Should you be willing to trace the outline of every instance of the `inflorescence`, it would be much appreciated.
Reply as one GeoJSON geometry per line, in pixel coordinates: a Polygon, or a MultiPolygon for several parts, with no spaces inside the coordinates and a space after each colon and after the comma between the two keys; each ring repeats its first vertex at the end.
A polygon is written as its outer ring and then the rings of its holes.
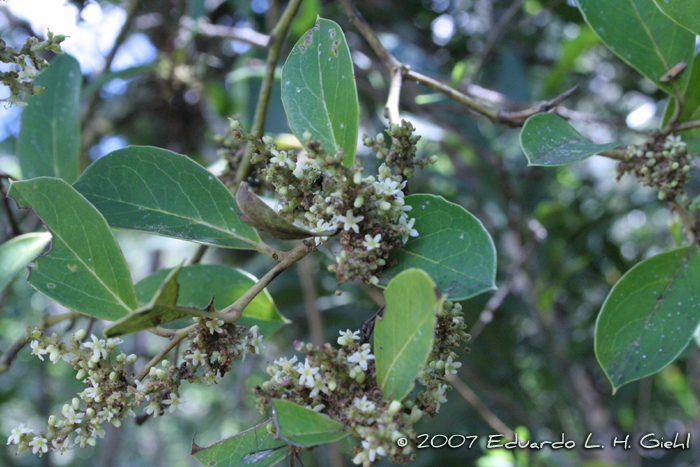
{"type": "Polygon", "coordinates": [[[32,354],[43,360],[46,354],[53,363],[63,360],[70,363],[77,372],[76,378],[87,384],[87,388],[63,408],[61,416],[50,415],[46,433],[37,435],[23,424],[13,430],[6,444],[17,444],[19,453],[30,448],[33,453],[41,455],[51,450],[61,453],[74,447],[95,446],[97,438],[104,437],[103,425],[108,422],[119,428],[123,419],[136,416],[135,410],[144,405],[146,415],[161,416],[166,408],[171,412],[181,408],[185,400],[179,395],[181,381],[217,383],[217,375],[222,376],[231,369],[232,360],[250,353],[259,353],[262,346],[262,337],[256,325],[250,328],[225,323],[221,320],[196,319],[198,325],[189,333],[190,346],[183,352],[184,360],[178,367],[165,360],[161,361],[161,368],[153,365],[144,381],[136,380],[129,368],[137,359],[136,355],[116,351],[116,346],[123,342],[117,338],[102,340],[91,334],[90,341],[82,342],[87,333],[83,330],[76,332],[67,344],[56,334],[49,336],[38,330],[28,331],[27,338],[31,340],[32,354]],[[202,376],[197,375],[200,366],[202,376]]]}
{"type": "Polygon", "coordinates": [[[353,462],[367,467],[380,457],[389,456],[393,462],[406,464],[414,451],[416,435],[413,425],[426,414],[432,417],[447,400],[446,394],[451,388],[446,381],[446,374],[455,374],[460,366],[456,349],[469,340],[460,304],[446,302],[442,313],[437,318],[436,339],[427,367],[419,378],[422,388],[406,400],[386,401],[377,383],[375,366],[370,344],[359,344],[360,331],[341,331],[338,339],[339,349],[327,344],[321,347],[296,341],[295,346],[298,351],[307,353],[302,364],[296,357],[279,359],[268,365],[267,371],[271,378],[255,390],[259,395],[257,406],[262,413],[268,409],[270,398],[281,398],[324,414],[344,424],[352,434],[363,439],[353,450],[354,456],[353,462]],[[402,437],[412,440],[406,447],[399,447],[395,441],[402,437]]]}
{"type": "MultiPolygon", "coordinates": [[[[416,158],[416,143],[420,137],[412,135],[415,129],[409,122],[391,126],[389,133],[394,143],[389,150],[381,133],[375,140],[365,137],[365,144],[375,150],[379,158],[386,158],[387,163],[382,164],[376,176],[363,176],[361,160],[357,159],[350,167],[343,164],[346,154],[340,149],[333,153],[327,152],[308,132],[304,134],[304,144],[309,150],[305,155],[297,155],[294,151],[280,150],[270,136],[258,138],[243,131],[238,121],[232,121],[231,128],[235,138],[252,142],[255,148],[251,161],[260,166],[259,178],[269,184],[279,196],[279,213],[301,227],[313,232],[338,231],[340,248],[335,251],[336,264],[329,266],[341,283],[357,278],[368,283],[377,284],[382,271],[387,265],[389,251],[402,245],[420,233],[414,228],[415,220],[408,215],[412,208],[405,203],[406,177],[412,175],[416,166],[422,167],[436,158],[421,160],[416,158]]],[[[317,247],[329,237],[313,237],[317,247]]]]}

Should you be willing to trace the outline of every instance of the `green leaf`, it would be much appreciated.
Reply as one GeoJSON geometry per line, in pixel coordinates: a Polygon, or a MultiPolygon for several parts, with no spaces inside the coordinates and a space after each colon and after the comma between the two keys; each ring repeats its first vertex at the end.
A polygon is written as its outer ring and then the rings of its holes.
{"type": "Polygon", "coordinates": [[[27,106],[21,113],[21,124],[16,149],[24,179],[42,176],[55,176],[71,183],[77,180],[80,137],[79,100],[82,75],[78,61],[70,55],[57,55],[51,63],[51,67],[42,72],[35,80],[35,84],[46,88],[41,94],[26,97],[27,106]]]}
{"type": "Polygon", "coordinates": [[[415,194],[405,198],[406,204],[413,207],[408,216],[416,219],[414,227],[419,233],[418,237],[411,239],[404,245],[391,251],[388,263],[398,262],[386,271],[381,278],[382,283],[386,284],[404,270],[411,268],[417,268],[425,270],[435,282],[441,293],[449,295],[452,300],[465,300],[486,291],[495,289],[496,253],[492,239],[479,220],[459,205],[447,201],[442,197],[424,194],[415,194]]]}
{"type": "Polygon", "coordinates": [[[14,199],[21,208],[31,207],[43,221],[52,236],[51,251],[36,259],[36,266],[30,270],[29,284],[46,296],[67,307],[84,314],[107,320],[115,320],[129,313],[138,306],[128,267],[120,249],[104,217],[82,196],[64,181],[56,178],[41,177],[25,181],[12,183],[8,195],[14,199]]]}
{"type": "MultiPolygon", "coordinates": [[[[216,309],[221,310],[235,302],[241,296],[257,281],[255,277],[241,270],[222,265],[198,265],[184,266],[177,279],[180,288],[177,304],[183,307],[194,307],[200,309],[207,307],[213,298],[216,309]]],[[[268,291],[264,288],[243,311],[243,316],[236,324],[251,327],[257,324],[263,336],[268,336],[288,322],[280,313],[268,291]]],[[[144,305],[152,298],[172,270],[159,270],[135,284],[136,294],[140,304],[144,305]]]]}
{"type": "Polygon", "coordinates": [[[440,295],[429,275],[418,269],[409,269],[396,276],[389,284],[384,294],[386,303],[382,318],[377,320],[375,326],[374,349],[378,384],[386,400],[401,400],[412,391],[415,381],[424,368],[433,346],[436,313],[441,307],[445,297],[440,295]]]}
{"type": "Polygon", "coordinates": [[[246,182],[242,182],[240,185],[236,194],[236,201],[238,206],[243,214],[241,218],[245,223],[261,231],[265,231],[274,238],[284,240],[303,239],[318,236],[325,236],[334,235],[337,231],[326,231],[314,233],[295,225],[276,212],[254,193],[249,190],[246,182]]]}
{"type": "Polygon", "coordinates": [[[116,321],[104,329],[105,337],[115,337],[136,332],[169,323],[184,318],[204,316],[215,311],[213,300],[203,309],[191,307],[178,306],[179,286],[177,280],[182,267],[180,266],[172,269],[149,302],[132,313],[116,321]]]}
{"type": "Polygon", "coordinates": [[[51,238],[50,234],[46,233],[27,233],[13,238],[0,246],[0,292],[9,284],[19,272],[42,251],[51,238]]]}
{"type": "Polygon", "coordinates": [[[700,3],[696,0],[654,0],[654,2],[661,11],[680,25],[686,28],[695,34],[700,36],[700,3]]]}
{"type": "Polygon", "coordinates": [[[520,134],[521,146],[531,166],[556,166],[565,165],[581,161],[605,150],[619,146],[619,143],[594,144],[588,141],[566,121],[555,114],[547,113],[539,113],[528,118],[523,127],[520,134]]]}
{"type": "Polygon", "coordinates": [[[289,449],[286,442],[274,438],[273,434],[267,433],[266,426],[270,421],[268,420],[247,430],[203,448],[192,442],[192,450],[191,455],[206,467],[239,467],[251,465],[275,465],[287,456],[289,449]],[[259,463],[255,462],[255,458],[259,459],[259,463]]]}
{"type": "Polygon", "coordinates": [[[283,68],[282,79],[282,100],[292,130],[300,141],[304,141],[303,135],[306,131],[310,132],[314,140],[319,140],[327,152],[333,153],[338,145],[347,154],[343,162],[349,166],[354,162],[359,124],[359,106],[351,56],[342,30],[335,22],[319,18],[314,26],[294,46],[283,68]]]}
{"type": "MultiPolygon", "coordinates": [[[[679,117],[678,121],[683,122],[700,119],[700,52],[695,55],[692,63],[688,66],[691,68],[684,73],[690,73],[690,78],[683,97],[684,104],[679,117]]],[[[682,137],[683,141],[687,144],[686,149],[689,154],[700,152],[700,127],[678,133],[682,137]]],[[[664,128],[672,116],[676,107],[676,99],[672,96],[668,102],[665,109],[660,128],[664,128]]]]}
{"type": "Polygon", "coordinates": [[[677,96],[681,95],[689,77],[688,73],[684,72],[674,79],[665,83],[660,79],[670,69],[681,62],[690,63],[693,56],[695,44],[695,36],[662,13],[656,6],[653,0],[578,0],[579,7],[588,23],[613,53],[651,80],[660,88],[671,95],[677,96]]]}
{"type": "Polygon", "coordinates": [[[327,416],[285,400],[279,399],[271,399],[275,412],[275,418],[278,429],[277,438],[299,447],[311,447],[334,442],[344,438],[349,435],[349,431],[344,431],[344,424],[331,419],[327,416]]]}
{"type": "Polygon", "coordinates": [[[255,230],[241,221],[240,212],[230,191],[213,175],[204,168],[185,156],[159,148],[131,146],[111,153],[99,159],[91,165],[74,185],[105,217],[112,227],[144,231],[160,235],[178,238],[218,247],[244,249],[257,249],[260,238],[255,230]]]}
{"type": "Polygon", "coordinates": [[[595,334],[595,350],[598,360],[612,384],[614,391],[625,384],[657,372],[676,359],[689,342],[700,321],[700,254],[696,247],[691,251],[686,247],[657,255],[641,262],[628,271],[611,290],[597,319],[595,334]]]}

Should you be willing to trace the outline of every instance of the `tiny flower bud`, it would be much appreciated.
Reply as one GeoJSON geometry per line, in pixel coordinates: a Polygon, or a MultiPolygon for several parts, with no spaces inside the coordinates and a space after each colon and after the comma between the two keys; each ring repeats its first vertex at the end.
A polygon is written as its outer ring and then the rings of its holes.
{"type": "Polygon", "coordinates": [[[362,350],[366,350],[371,349],[371,345],[368,343],[364,343],[366,344],[362,344],[361,349],[362,350]]]}
{"type": "Polygon", "coordinates": [[[397,400],[393,400],[395,401],[392,401],[390,405],[389,404],[388,412],[391,416],[397,413],[401,410],[402,406],[401,402],[397,400]]]}
{"type": "Polygon", "coordinates": [[[364,372],[360,372],[360,373],[356,375],[355,379],[358,383],[362,384],[365,380],[366,378],[366,376],[364,372]]]}
{"type": "Polygon", "coordinates": [[[337,386],[338,386],[336,381],[335,380],[331,380],[328,384],[328,387],[331,392],[336,390],[337,386]]]}
{"type": "Polygon", "coordinates": [[[137,360],[137,356],[135,354],[131,354],[126,357],[126,363],[129,364],[133,363],[137,360]]]}
{"type": "Polygon", "coordinates": [[[123,362],[125,358],[125,354],[121,353],[123,354],[119,354],[116,358],[117,363],[123,363],[123,362]]]}
{"type": "Polygon", "coordinates": [[[445,362],[442,360],[440,360],[436,363],[435,368],[440,370],[444,369],[445,365],[445,362]]]}
{"type": "Polygon", "coordinates": [[[111,423],[117,428],[119,428],[121,426],[121,422],[118,418],[114,417],[116,418],[112,418],[111,423]]]}
{"type": "Polygon", "coordinates": [[[414,406],[411,412],[409,420],[413,424],[417,422],[422,418],[423,414],[423,412],[416,406],[414,406]]]}
{"type": "Polygon", "coordinates": [[[73,398],[72,401],[72,406],[74,410],[79,410],[80,406],[80,400],[77,398],[73,398]]]}
{"type": "Polygon", "coordinates": [[[84,369],[81,369],[77,372],[76,377],[77,380],[81,380],[85,379],[86,375],[86,373],[84,369]]]}
{"type": "Polygon", "coordinates": [[[78,341],[80,341],[85,338],[86,334],[86,330],[84,329],[80,329],[74,334],[74,338],[78,341]]]}
{"type": "Polygon", "coordinates": [[[166,372],[160,369],[157,369],[155,372],[155,376],[160,379],[165,380],[169,379],[168,378],[168,376],[166,372]]]}
{"type": "Polygon", "coordinates": [[[85,412],[85,413],[88,417],[89,418],[94,418],[96,414],[96,411],[92,408],[87,408],[85,412]]]}
{"type": "Polygon", "coordinates": [[[302,137],[306,143],[312,139],[312,135],[309,131],[305,131],[302,135],[302,137]]]}
{"type": "Polygon", "coordinates": [[[365,137],[363,141],[366,146],[372,146],[374,142],[371,138],[367,137],[366,139],[365,137]]]}
{"type": "Polygon", "coordinates": [[[391,208],[391,204],[390,203],[386,201],[382,201],[379,206],[379,209],[385,211],[389,210],[391,208]]]}
{"type": "Polygon", "coordinates": [[[57,419],[55,415],[51,415],[48,419],[48,425],[53,427],[54,426],[56,425],[57,421],[57,419]]]}
{"type": "Polygon", "coordinates": [[[233,130],[240,130],[243,128],[238,120],[230,119],[230,128],[233,130]]]}
{"type": "Polygon", "coordinates": [[[274,141],[270,136],[266,135],[262,137],[262,142],[267,145],[271,145],[274,141]]]}
{"type": "Polygon", "coordinates": [[[382,144],[380,143],[384,143],[384,137],[383,133],[379,133],[376,138],[377,143],[382,144]]]}
{"type": "Polygon", "coordinates": [[[346,338],[342,336],[337,339],[337,343],[342,346],[346,346],[348,343],[346,338]]]}
{"type": "Polygon", "coordinates": [[[164,368],[168,368],[170,365],[170,364],[169,360],[163,360],[161,363],[161,364],[164,368]]]}
{"type": "Polygon", "coordinates": [[[116,381],[117,379],[117,373],[113,371],[112,371],[109,376],[109,379],[112,381],[116,381]]]}
{"type": "Polygon", "coordinates": [[[96,439],[91,437],[87,439],[87,444],[94,447],[96,444],[96,439]]]}
{"type": "Polygon", "coordinates": [[[436,155],[431,155],[428,160],[430,164],[435,164],[438,160],[438,156],[436,155]]]}

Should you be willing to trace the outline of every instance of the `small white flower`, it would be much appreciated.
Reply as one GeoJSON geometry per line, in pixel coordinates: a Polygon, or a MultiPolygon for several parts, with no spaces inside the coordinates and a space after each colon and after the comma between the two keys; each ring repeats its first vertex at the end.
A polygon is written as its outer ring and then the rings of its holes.
{"type": "Polygon", "coordinates": [[[146,410],[147,414],[151,415],[152,413],[156,418],[159,414],[160,410],[160,402],[159,397],[155,397],[149,404],[146,408],[146,410]]]}
{"type": "Polygon", "coordinates": [[[284,357],[274,361],[274,364],[280,366],[285,372],[289,374],[292,369],[294,364],[297,363],[298,360],[296,356],[294,356],[290,359],[288,359],[284,357]]]}
{"type": "Polygon", "coordinates": [[[105,434],[105,432],[103,428],[100,424],[95,424],[92,428],[91,438],[95,438],[99,437],[100,439],[104,438],[105,434]]]}
{"type": "Polygon", "coordinates": [[[308,388],[313,389],[316,385],[316,379],[315,375],[317,375],[320,369],[316,367],[312,367],[309,362],[307,357],[304,364],[299,363],[295,369],[300,375],[299,384],[308,388]]]}
{"type": "Polygon", "coordinates": [[[463,363],[459,362],[453,362],[453,360],[452,356],[449,356],[445,364],[445,371],[446,375],[448,373],[455,374],[457,373],[457,369],[461,367],[463,363]]]}
{"type": "Polygon", "coordinates": [[[375,182],[374,186],[377,195],[383,196],[381,195],[392,196],[397,194],[401,191],[399,183],[389,178],[387,178],[380,182],[375,182]]]}
{"type": "Polygon", "coordinates": [[[263,335],[258,335],[259,328],[256,324],[250,328],[249,332],[253,335],[250,339],[249,344],[254,347],[255,354],[260,354],[260,348],[266,347],[262,343],[263,335]]]}
{"type": "Polygon", "coordinates": [[[339,345],[345,346],[351,343],[356,340],[360,340],[360,331],[354,331],[354,332],[349,329],[345,331],[340,331],[340,336],[337,341],[339,345]]]}
{"type": "Polygon", "coordinates": [[[380,245],[380,243],[382,236],[381,234],[378,234],[373,237],[371,235],[367,234],[366,236],[365,234],[365,241],[363,241],[362,245],[366,247],[368,251],[371,251],[377,249],[380,245]]]}
{"type": "Polygon", "coordinates": [[[284,167],[285,165],[290,169],[295,169],[295,162],[289,158],[286,151],[278,151],[273,149],[271,152],[274,156],[270,159],[270,163],[279,165],[280,167],[284,167]]]}
{"type": "Polygon", "coordinates": [[[404,234],[402,239],[402,243],[406,243],[409,239],[409,237],[417,237],[419,234],[417,230],[412,227],[415,223],[415,218],[410,219],[410,221],[406,222],[406,218],[402,216],[400,219],[400,223],[404,228],[404,234]]]}
{"type": "Polygon", "coordinates": [[[29,434],[33,433],[33,430],[25,427],[25,424],[20,424],[19,427],[12,429],[10,438],[8,438],[7,445],[20,443],[22,435],[29,434]]]}
{"type": "Polygon", "coordinates": [[[173,412],[178,409],[183,409],[182,405],[187,401],[175,393],[171,392],[169,396],[171,398],[162,402],[165,405],[169,405],[169,412],[173,412]]]}
{"type": "Polygon", "coordinates": [[[40,451],[44,453],[48,452],[48,445],[47,441],[44,437],[38,436],[40,437],[34,437],[32,441],[29,442],[29,446],[32,447],[32,454],[36,454],[40,451]]]}
{"type": "Polygon", "coordinates": [[[368,361],[376,358],[370,352],[370,348],[359,351],[355,352],[355,353],[348,357],[348,361],[353,363],[357,363],[363,370],[367,370],[368,361]]]}
{"type": "Polygon", "coordinates": [[[118,345],[122,344],[123,340],[119,338],[110,338],[106,340],[106,345],[108,349],[112,349],[118,345]]]}
{"type": "Polygon", "coordinates": [[[336,216],[337,221],[344,223],[344,230],[348,232],[351,228],[354,232],[359,234],[359,222],[363,220],[364,216],[355,217],[352,210],[347,210],[345,217],[342,215],[336,216]]]}
{"type": "Polygon", "coordinates": [[[210,332],[210,334],[219,333],[223,333],[223,329],[224,328],[220,327],[224,325],[224,321],[220,319],[213,319],[211,320],[207,320],[205,321],[205,325],[209,328],[210,332]]]}
{"type": "Polygon", "coordinates": [[[357,397],[354,398],[353,403],[354,406],[364,413],[373,413],[376,407],[372,402],[368,400],[366,394],[361,399],[357,397]]]}
{"type": "Polygon", "coordinates": [[[31,354],[37,356],[40,360],[44,361],[43,355],[47,353],[47,350],[44,348],[42,343],[36,340],[33,340],[30,345],[30,346],[32,350],[31,354]]]}
{"type": "Polygon", "coordinates": [[[108,355],[106,345],[106,341],[97,339],[97,337],[93,334],[91,336],[92,342],[84,343],[82,345],[87,348],[91,349],[93,352],[93,358],[98,360],[101,358],[106,359],[108,355]]]}
{"type": "Polygon", "coordinates": [[[361,442],[362,446],[368,451],[368,457],[370,462],[374,462],[377,458],[377,455],[384,456],[386,453],[383,447],[379,446],[373,447],[375,443],[374,439],[371,437],[369,437],[361,442]]]}
{"type": "Polygon", "coordinates": [[[668,135],[665,142],[664,143],[664,148],[666,149],[677,148],[681,148],[686,146],[686,142],[682,142],[681,136],[679,134],[678,136],[668,135]]]}
{"type": "Polygon", "coordinates": [[[81,412],[76,413],[73,406],[69,405],[67,410],[63,410],[63,415],[65,419],[65,424],[68,425],[80,424],[81,421],[84,416],[85,415],[81,412]]]}
{"type": "Polygon", "coordinates": [[[192,354],[185,355],[184,358],[191,361],[193,365],[200,365],[204,366],[206,363],[206,354],[202,352],[198,349],[195,349],[192,353],[192,354]]]}

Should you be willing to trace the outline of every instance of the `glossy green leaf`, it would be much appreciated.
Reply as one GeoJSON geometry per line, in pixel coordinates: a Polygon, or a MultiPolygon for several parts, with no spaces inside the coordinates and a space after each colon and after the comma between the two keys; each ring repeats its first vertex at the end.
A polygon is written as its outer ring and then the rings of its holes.
{"type": "Polygon", "coordinates": [[[283,68],[282,81],[282,100],[292,130],[300,141],[304,141],[303,134],[308,131],[314,140],[319,140],[327,152],[334,152],[339,145],[346,154],[344,162],[348,166],[354,162],[359,124],[359,107],[352,60],[343,32],[335,22],[319,18],[314,27],[301,37],[292,50],[283,68]]]}
{"type": "Polygon", "coordinates": [[[249,190],[246,182],[242,182],[236,194],[236,201],[242,213],[241,219],[247,224],[261,231],[265,231],[274,238],[285,240],[303,239],[318,236],[327,236],[335,234],[337,231],[326,231],[315,233],[297,226],[283,217],[269,206],[260,198],[254,193],[249,190]]]}
{"type": "Polygon", "coordinates": [[[14,199],[21,208],[32,208],[42,220],[53,237],[50,252],[36,259],[36,266],[30,270],[28,282],[41,293],[63,305],[74,310],[100,319],[115,320],[129,313],[138,306],[130,273],[123,255],[104,217],[79,193],[64,181],[56,178],[41,177],[25,181],[12,183],[8,195],[14,199]]]}
{"type": "Polygon", "coordinates": [[[193,440],[191,455],[206,467],[240,467],[252,465],[257,466],[273,466],[286,457],[289,452],[286,441],[275,439],[273,435],[267,432],[266,427],[270,420],[206,447],[197,446],[193,440]]]}
{"type": "Polygon", "coordinates": [[[35,80],[35,84],[46,87],[41,94],[26,97],[27,107],[23,109],[21,116],[21,127],[17,142],[16,151],[24,179],[42,176],[54,176],[71,183],[77,179],[80,138],[79,100],[82,75],[78,61],[69,54],[57,55],[51,63],[51,67],[43,71],[35,80]]]}
{"type": "Polygon", "coordinates": [[[105,217],[113,227],[143,231],[225,248],[256,249],[260,239],[256,231],[241,221],[240,212],[230,191],[209,171],[185,156],[159,148],[131,146],[111,153],[99,159],[91,165],[74,185],[105,217]]]}
{"type": "Polygon", "coordinates": [[[417,268],[425,270],[435,282],[441,293],[449,295],[452,300],[465,300],[486,291],[495,289],[496,253],[492,239],[479,220],[459,205],[447,201],[442,197],[424,194],[406,196],[406,204],[412,206],[409,216],[416,219],[414,227],[419,233],[418,237],[411,237],[405,245],[391,251],[389,263],[398,262],[386,271],[381,278],[382,283],[386,284],[404,270],[411,268],[417,268]]]}
{"type": "Polygon", "coordinates": [[[349,431],[344,431],[344,424],[331,419],[327,416],[288,401],[279,399],[272,399],[272,404],[274,408],[276,422],[278,429],[277,438],[299,447],[311,447],[334,442],[344,438],[349,435],[349,431]]]}
{"type": "MultiPolygon", "coordinates": [[[[683,122],[700,119],[700,52],[695,55],[692,63],[689,65],[690,69],[684,72],[690,73],[690,78],[686,89],[683,96],[683,106],[678,121],[683,122]]],[[[700,128],[696,128],[678,133],[687,145],[686,150],[690,153],[700,152],[700,128]]],[[[674,113],[677,104],[675,98],[671,97],[667,103],[661,123],[660,128],[664,128],[674,113]]]]}
{"type": "Polygon", "coordinates": [[[178,276],[183,268],[177,267],[169,273],[149,302],[132,313],[116,321],[104,329],[105,337],[116,337],[155,327],[185,318],[203,316],[207,313],[213,313],[215,309],[212,301],[203,309],[181,306],[177,305],[179,293],[178,276]]]}
{"type": "Polygon", "coordinates": [[[688,73],[682,73],[674,79],[666,83],[662,82],[661,78],[667,71],[680,62],[691,63],[695,45],[695,35],[679,25],[661,12],[655,5],[653,0],[578,0],[579,7],[588,23],[613,53],[644,75],[669,94],[676,96],[681,95],[689,77],[688,73]]]}
{"type": "Polygon", "coordinates": [[[611,290],[597,319],[595,334],[595,350],[598,360],[612,384],[614,392],[624,384],[658,372],[674,360],[688,344],[700,322],[700,251],[696,247],[692,252],[686,247],[657,255],[641,262],[628,271],[611,290]]]}
{"type": "Polygon", "coordinates": [[[21,272],[44,248],[51,238],[50,234],[46,233],[27,233],[13,238],[0,246],[0,292],[13,280],[15,276],[21,272]]]}
{"type": "MultiPolygon", "coordinates": [[[[183,307],[193,307],[201,309],[207,307],[213,298],[216,309],[221,310],[233,303],[257,281],[255,277],[241,270],[222,265],[207,265],[197,264],[183,267],[177,279],[180,288],[177,304],[183,307]]],[[[250,327],[257,324],[263,336],[268,336],[288,322],[280,313],[266,288],[262,293],[258,294],[253,300],[243,311],[243,315],[237,324],[250,327]]],[[[141,305],[145,305],[154,295],[169,274],[171,270],[160,270],[138,282],[135,287],[138,300],[141,305]]]]}
{"type": "Polygon", "coordinates": [[[619,143],[594,144],[588,141],[566,121],[557,115],[549,113],[539,113],[528,118],[523,127],[520,134],[521,146],[531,166],[556,166],[565,165],[581,161],[605,150],[619,146],[619,143]]]}
{"type": "Polygon", "coordinates": [[[389,284],[384,294],[386,303],[382,318],[377,320],[375,326],[374,349],[378,384],[386,400],[401,400],[411,392],[418,376],[424,368],[433,346],[436,314],[444,299],[437,290],[435,284],[427,273],[418,269],[409,269],[396,276],[389,284]]]}
{"type": "Polygon", "coordinates": [[[686,28],[696,35],[700,35],[700,3],[696,0],[654,0],[654,2],[661,11],[680,25],[686,28]]]}

